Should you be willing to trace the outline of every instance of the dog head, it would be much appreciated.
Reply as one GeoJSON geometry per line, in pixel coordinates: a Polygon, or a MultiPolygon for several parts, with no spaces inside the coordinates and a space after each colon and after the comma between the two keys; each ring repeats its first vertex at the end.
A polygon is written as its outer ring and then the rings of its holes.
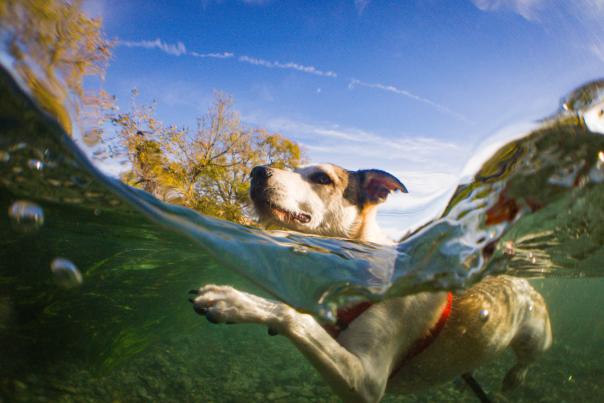
{"type": "Polygon", "coordinates": [[[369,170],[349,171],[332,164],[319,164],[305,167],[290,171],[263,166],[256,167],[252,170],[250,195],[261,222],[267,226],[274,226],[307,233],[348,238],[380,243],[384,240],[375,221],[376,207],[387,199],[388,195],[394,191],[408,192],[406,187],[391,174],[378,170],[369,170]]]}

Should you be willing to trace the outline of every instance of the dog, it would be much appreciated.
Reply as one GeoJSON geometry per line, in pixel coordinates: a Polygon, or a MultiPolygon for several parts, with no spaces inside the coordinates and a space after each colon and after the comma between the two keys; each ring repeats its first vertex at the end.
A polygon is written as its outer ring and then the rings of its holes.
{"type": "MultiPolygon", "coordinates": [[[[505,375],[502,385],[504,392],[523,383],[529,365],[552,344],[552,334],[547,307],[542,297],[526,280],[504,275],[486,278],[468,289],[454,295],[450,292],[423,292],[408,296],[391,298],[374,304],[364,303],[338,311],[338,323],[331,326],[321,325],[313,316],[302,313],[284,303],[268,300],[227,286],[207,285],[193,292],[194,309],[213,323],[255,323],[268,326],[269,333],[285,335],[306,356],[337,395],[347,402],[379,402],[386,392],[401,393],[415,392],[469,373],[510,347],[516,355],[516,363],[505,375]]],[[[376,221],[376,209],[394,191],[408,192],[402,182],[389,173],[378,170],[349,171],[332,164],[320,164],[289,171],[263,166],[252,169],[250,195],[261,222],[267,226],[326,236],[346,238],[379,244],[392,243],[380,231],[376,221]]]]}

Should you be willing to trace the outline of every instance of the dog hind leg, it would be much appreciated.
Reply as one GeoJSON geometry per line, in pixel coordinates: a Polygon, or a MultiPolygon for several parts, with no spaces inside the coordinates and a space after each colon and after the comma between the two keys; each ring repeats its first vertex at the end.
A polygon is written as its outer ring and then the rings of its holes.
{"type": "Polygon", "coordinates": [[[516,364],[507,371],[502,383],[502,392],[509,392],[523,383],[525,379],[529,366],[544,352],[551,346],[552,338],[551,327],[546,307],[540,295],[539,294],[536,303],[530,305],[529,316],[510,344],[516,358],[516,364]]]}

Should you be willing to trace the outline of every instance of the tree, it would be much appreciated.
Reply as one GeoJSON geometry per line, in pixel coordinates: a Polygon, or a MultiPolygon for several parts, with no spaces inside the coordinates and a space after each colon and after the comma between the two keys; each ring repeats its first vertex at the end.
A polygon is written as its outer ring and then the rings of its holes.
{"type": "Polygon", "coordinates": [[[244,223],[249,222],[249,173],[255,165],[268,164],[281,168],[294,168],[302,162],[301,148],[293,141],[262,129],[247,128],[241,124],[239,115],[233,108],[233,99],[224,93],[216,93],[214,101],[207,114],[198,119],[195,131],[173,125],[166,126],[154,117],[154,106],[137,106],[134,92],[131,111],[111,118],[118,128],[118,136],[132,168],[121,178],[126,182],[150,192],[162,200],[183,205],[213,216],[244,223]]]}
{"type": "MultiPolygon", "coordinates": [[[[101,31],[101,20],[88,17],[81,9],[81,0],[0,0],[0,32],[4,45],[14,60],[14,69],[26,83],[40,105],[58,120],[69,134],[72,130],[71,119],[68,110],[73,107],[77,108],[84,99],[83,81],[85,76],[94,75],[102,77],[111,54],[111,42],[105,39],[101,31]]],[[[96,103],[94,95],[86,98],[96,103]]]]}
{"type": "Polygon", "coordinates": [[[248,215],[248,174],[252,167],[259,164],[272,164],[278,167],[294,167],[301,162],[301,153],[298,144],[282,136],[259,129],[246,128],[241,123],[230,97],[217,92],[214,103],[206,115],[199,120],[195,130],[165,125],[154,117],[155,113],[154,105],[138,106],[134,103],[130,112],[118,114],[115,109],[115,100],[103,91],[85,92],[83,83],[86,76],[103,77],[111,52],[112,42],[104,38],[101,20],[88,17],[82,10],[82,0],[0,0],[0,39],[12,57],[14,70],[27,85],[37,102],[60,122],[67,133],[73,133],[72,118],[87,129],[82,138],[85,145],[92,146],[102,139],[110,146],[116,139],[130,162],[131,170],[121,178],[129,184],[139,187],[166,201],[181,204],[211,215],[246,223],[248,215]],[[118,131],[115,140],[104,128],[108,118],[118,131]],[[75,111],[77,116],[71,116],[69,111],[75,111]]]}

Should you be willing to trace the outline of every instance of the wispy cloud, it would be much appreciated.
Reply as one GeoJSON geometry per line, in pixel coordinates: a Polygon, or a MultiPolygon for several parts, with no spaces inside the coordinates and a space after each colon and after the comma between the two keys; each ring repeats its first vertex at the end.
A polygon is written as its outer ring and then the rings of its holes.
{"type": "Polygon", "coordinates": [[[419,102],[429,105],[439,111],[466,123],[472,124],[473,122],[466,117],[454,111],[447,107],[429,99],[417,95],[406,90],[395,87],[395,86],[378,83],[368,83],[353,78],[349,83],[349,88],[352,89],[357,86],[382,90],[406,97],[419,102]]]}
{"type": "Polygon", "coordinates": [[[371,0],[354,0],[354,4],[357,11],[359,15],[362,15],[365,10],[369,4],[371,0]]]}
{"type": "Polygon", "coordinates": [[[539,13],[542,6],[543,6],[544,0],[472,0],[473,4],[482,11],[487,11],[510,10],[520,15],[530,21],[535,21],[539,19],[539,13]]]}
{"type": "MultiPolygon", "coordinates": [[[[204,53],[188,50],[184,44],[179,41],[174,44],[168,43],[158,38],[154,40],[144,40],[138,41],[118,40],[117,45],[132,48],[137,48],[156,49],[173,56],[188,56],[197,58],[218,59],[234,59],[241,63],[272,69],[280,69],[293,70],[301,73],[319,76],[329,78],[337,78],[339,74],[330,70],[323,70],[311,65],[306,65],[294,62],[283,62],[272,60],[268,60],[247,55],[237,55],[231,52],[220,52],[204,53]]],[[[436,110],[469,124],[473,123],[469,119],[445,106],[426,98],[419,96],[408,91],[394,86],[377,83],[370,83],[350,78],[348,86],[351,90],[358,86],[381,90],[404,96],[415,101],[423,103],[430,106],[436,110]]]]}
{"type": "Polygon", "coordinates": [[[604,62],[604,46],[602,40],[604,33],[604,0],[584,0],[562,1],[534,0],[470,0],[476,7],[485,12],[511,11],[517,14],[530,22],[546,26],[549,32],[558,32],[562,34],[564,41],[574,41],[571,45],[585,50],[604,62]]]}
{"type": "Polygon", "coordinates": [[[243,55],[237,59],[241,62],[248,63],[253,65],[262,66],[268,68],[290,69],[295,70],[309,74],[312,74],[325,77],[330,77],[334,78],[338,75],[332,71],[324,71],[320,70],[313,66],[303,65],[291,62],[283,63],[276,61],[270,61],[253,57],[243,55]]]}
{"type": "Polygon", "coordinates": [[[130,41],[122,40],[118,40],[117,44],[120,46],[123,46],[131,48],[135,48],[158,49],[167,54],[175,56],[187,55],[187,50],[184,44],[180,41],[175,44],[170,44],[163,41],[158,38],[154,40],[130,41]]]}
{"type": "MultiPolygon", "coordinates": [[[[188,55],[188,56],[200,58],[226,59],[233,58],[237,55],[231,52],[202,53],[194,51],[189,51],[184,44],[180,41],[174,44],[167,43],[158,38],[154,40],[144,40],[138,41],[118,40],[117,45],[132,48],[136,48],[157,49],[169,55],[176,56],[188,55]]],[[[305,65],[293,62],[288,62],[272,61],[246,55],[242,55],[237,58],[239,62],[263,67],[273,69],[288,69],[297,71],[303,73],[332,78],[337,78],[336,72],[323,70],[311,65],[305,65]]]]}
{"type": "Polygon", "coordinates": [[[593,55],[594,55],[603,62],[604,62],[604,44],[592,44],[589,49],[593,55]]]}
{"type": "Polygon", "coordinates": [[[225,59],[234,57],[234,54],[230,52],[212,53],[200,53],[193,51],[192,51],[188,53],[193,57],[204,58],[208,58],[225,59]]]}
{"type": "Polygon", "coordinates": [[[415,134],[401,133],[396,136],[386,137],[379,134],[356,128],[343,128],[337,125],[317,125],[284,118],[266,118],[260,119],[250,116],[244,116],[245,120],[253,123],[257,121],[270,130],[281,132],[299,141],[316,158],[328,157],[334,162],[350,168],[380,167],[386,169],[425,169],[429,171],[453,172],[461,167],[469,150],[452,142],[444,141],[427,136],[419,136],[415,134]]]}
{"type": "Polygon", "coordinates": [[[604,15],[604,0],[584,0],[562,1],[532,0],[471,0],[474,5],[481,10],[487,12],[492,12],[504,10],[510,11],[516,13],[531,22],[541,22],[549,17],[553,17],[561,15],[567,16],[568,15],[580,16],[582,21],[591,19],[595,19],[601,25],[601,19],[604,15]]]}

